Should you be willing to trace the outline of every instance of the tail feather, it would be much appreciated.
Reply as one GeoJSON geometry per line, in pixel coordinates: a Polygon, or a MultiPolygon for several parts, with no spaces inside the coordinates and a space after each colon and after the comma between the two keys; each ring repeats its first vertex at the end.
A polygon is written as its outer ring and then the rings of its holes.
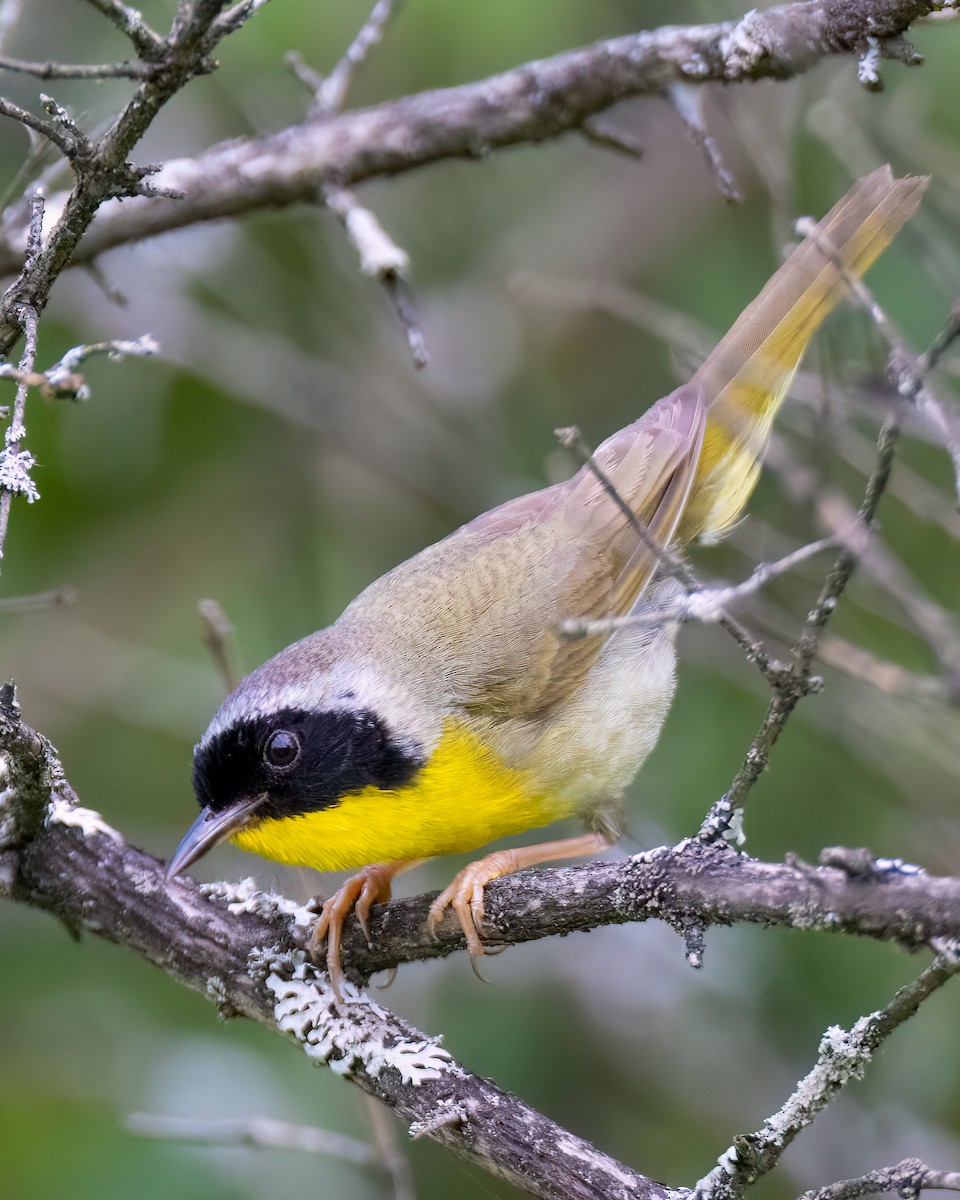
{"type": "Polygon", "coordinates": [[[860,179],[818,225],[818,237],[806,239],[789,257],[698,370],[693,381],[706,401],[708,414],[703,446],[690,498],[678,534],[682,543],[700,537],[717,537],[736,520],[754,488],[772,424],[810,339],[823,320],[848,292],[847,275],[862,275],[916,210],[928,181],[924,176],[894,179],[888,165],[860,179]]]}

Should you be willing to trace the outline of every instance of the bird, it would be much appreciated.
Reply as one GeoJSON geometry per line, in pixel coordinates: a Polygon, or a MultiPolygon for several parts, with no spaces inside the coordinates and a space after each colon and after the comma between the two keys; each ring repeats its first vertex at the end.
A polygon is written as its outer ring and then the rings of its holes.
{"type": "Polygon", "coordinates": [[[461,870],[429,907],[431,933],[452,906],[474,965],[483,953],[484,886],[493,879],[527,866],[602,852],[617,840],[623,827],[622,796],[656,742],[674,695],[676,621],[662,618],[681,587],[664,558],[698,539],[718,539],[738,520],[755,485],[776,414],[814,331],[916,211],[928,179],[894,176],[887,165],[861,178],[792,252],[689,380],[601,444],[592,459],[567,480],[501,504],[395,567],[361,592],[334,623],[288,646],[244,678],[220,706],[194,751],[192,783],[201,811],[168,863],[170,880],[224,840],[275,861],[327,870],[359,869],[323,904],[310,944],[340,997],[344,978],[340,951],[343,926],[354,915],[368,940],[371,907],[388,899],[397,874],[429,858],[478,850],[494,841],[575,817],[583,823],[581,834],[483,855],[461,870]],[[586,634],[572,639],[563,629],[569,621],[583,622],[586,634]]]}

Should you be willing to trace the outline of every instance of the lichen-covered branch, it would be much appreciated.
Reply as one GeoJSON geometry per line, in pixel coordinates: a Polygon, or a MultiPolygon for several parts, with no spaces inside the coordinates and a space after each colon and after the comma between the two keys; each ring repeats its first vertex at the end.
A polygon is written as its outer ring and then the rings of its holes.
{"type": "MultiPolygon", "coordinates": [[[[74,251],[74,261],[85,262],[112,247],[202,221],[233,216],[266,207],[315,202],[319,186],[350,187],[371,178],[393,175],[448,158],[481,158],[503,147],[551,139],[581,129],[587,121],[628,97],[663,94],[673,83],[738,83],[767,78],[785,79],[803,72],[828,56],[866,53],[869,39],[894,49],[912,23],[941,6],[933,0],[800,0],[764,10],[753,10],[738,20],[691,26],[669,26],[603,41],[521,66],[477,82],[417,94],[325,120],[311,120],[265,137],[231,140],[194,157],[169,161],[153,181],[156,187],[183,192],[183,200],[130,199],[107,205],[74,251]]],[[[0,232],[0,273],[17,269],[24,223],[13,214],[0,232]]],[[[141,90],[159,87],[155,79],[141,83],[141,90]]]]}
{"type": "MultiPolygon", "coordinates": [[[[165,883],[162,863],[127,843],[94,812],[79,806],[50,745],[21,722],[13,690],[7,685],[0,693],[0,894],[55,914],[75,935],[87,931],[128,947],[215,1002],[223,1016],[246,1015],[291,1037],[311,1059],[353,1079],[363,1089],[393,1107],[415,1136],[427,1135],[540,1197],[598,1200],[608,1197],[660,1198],[668,1189],[613,1160],[508,1094],[458,1066],[440,1045],[347,984],[342,1003],[302,949],[313,912],[245,885],[165,883]]],[[[960,934],[960,879],[932,879],[916,869],[861,853],[831,851],[829,867],[765,864],[694,842],[620,862],[521,873],[488,886],[488,935],[501,943],[582,929],[610,921],[666,919],[682,933],[736,920],[860,932],[917,945],[934,939],[941,950],[931,966],[883,1010],[862,1019],[848,1035],[831,1030],[823,1046],[856,1045],[855,1067],[841,1079],[825,1051],[805,1082],[826,1081],[813,1108],[793,1098],[749,1143],[769,1169],[785,1145],[868,1060],[876,1045],[958,967],[942,940],[960,934]],[[788,1109],[803,1118],[797,1123],[779,1119],[788,1109]],[[785,1136],[759,1144],[770,1129],[785,1136]]],[[[358,979],[392,963],[450,952],[462,945],[462,933],[445,922],[436,945],[423,935],[429,897],[381,905],[371,924],[373,950],[351,929],[344,945],[345,964],[358,979]]],[[[734,1194],[748,1143],[738,1144],[741,1161],[726,1157],[710,1187],[719,1195],[734,1194]]]]}
{"type": "Polygon", "coordinates": [[[895,1192],[904,1197],[919,1196],[923,1191],[932,1190],[960,1191],[960,1172],[935,1171],[917,1158],[904,1159],[893,1167],[877,1170],[857,1178],[840,1181],[828,1186],[803,1193],[799,1200],[856,1200],[863,1196],[895,1192]]]}
{"type": "Polygon", "coordinates": [[[129,947],[216,1003],[223,1016],[248,1016],[290,1037],[311,1060],[327,1065],[392,1107],[415,1135],[430,1136],[469,1159],[539,1196],[556,1200],[603,1200],[613,1196],[650,1200],[666,1199],[667,1189],[605,1155],[491,1083],[459,1067],[440,1045],[347,984],[339,1002],[322,972],[309,962],[294,933],[312,915],[289,904],[221,904],[207,898],[193,883],[164,884],[159,862],[128,844],[95,813],[78,806],[58,772],[51,748],[20,723],[11,688],[0,697],[0,744],[4,775],[0,797],[0,894],[52,911],[73,933],[88,931],[129,947]]]}
{"type": "MultiPolygon", "coordinates": [[[[875,859],[865,850],[829,849],[818,867],[799,862],[766,863],[691,839],[675,847],[660,847],[625,860],[529,870],[491,882],[486,889],[485,937],[491,945],[508,945],[615,924],[660,918],[684,935],[692,928],[743,923],[861,935],[917,949],[939,938],[960,938],[960,878],[932,876],[899,860],[875,859]]],[[[100,932],[119,920],[118,941],[132,918],[155,929],[161,941],[154,947],[135,939],[133,947],[168,968],[164,954],[177,942],[184,901],[219,928],[219,941],[230,937],[229,913],[257,912],[282,931],[289,948],[304,949],[312,912],[256,890],[252,882],[198,886],[188,879],[167,888],[161,861],[126,845],[117,833],[96,819],[95,872],[86,874],[87,858],[58,836],[67,811],[55,803],[51,820],[34,816],[28,837],[13,836],[14,815],[49,802],[50,789],[74,802],[55,755],[45,741],[20,722],[9,687],[0,698],[6,709],[0,727],[0,746],[11,791],[0,793],[0,830],[7,828],[6,844],[0,834],[0,853],[14,854],[17,888],[0,886],[2,893],[100,932]],[[109,894],[98,905],[115,906],[109,922],[89,923],[82,897],[102,890],[109,894]],[[13,793],[35,776],[31,808],[13,807],[13,793]],[[137,886],[128,895],[131,859],[137,886]]],[[[448,914],[434,939],[425,929],[431,894],[375,906],[370,921],[371,945],[354,923],[344,930],[343,955],[346,972],[358,982],[399,964],[446,956],[464,948],[458,922],[448,914]]]]}

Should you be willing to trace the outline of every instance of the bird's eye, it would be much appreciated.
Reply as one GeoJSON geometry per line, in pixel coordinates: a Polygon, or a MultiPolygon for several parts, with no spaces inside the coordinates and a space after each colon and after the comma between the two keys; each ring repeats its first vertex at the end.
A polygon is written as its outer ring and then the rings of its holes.
{"type": "Polygon", "coordinates": [[[285,730],[276,730],[270,735],[265,744],[263,754],[265,761],[271,766],[278,768],[285,768],[291,766],[298,758],[300,754],[300,742],[296,734],[285,730]]]}

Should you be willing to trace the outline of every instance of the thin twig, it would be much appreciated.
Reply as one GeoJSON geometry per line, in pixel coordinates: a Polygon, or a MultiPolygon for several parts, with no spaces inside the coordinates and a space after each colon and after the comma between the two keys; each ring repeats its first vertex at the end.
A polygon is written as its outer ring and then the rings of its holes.
{"type": "Polygon", "coordinates": [[[18,596],[0,598],[0,613],[16,613],[36,611],[73,604],[76,599],[76,592],[72,587],[62,586],[44,592],[18,596]]]}
{"type": "MultiPolygon", "coordinates": [[[[324,204],[339,220],[359,257],[361,273],[380,281],[398,318],[416,369],[423,369],[429,362],[425,338],[416,316],[412,297],[406,279],[410,264],[409,257],[386,232],[375,215],[361,204],[353,193],[345,187],[324,183],[318,187],[318,195],[324,204]]],[[[355,71],[363,63],[371,49],[381,41],[387,24],[403,0],[378,0],[367,20],[330,74],[325,78],[310,69],[296,53],[288,54],[286,61],[300,80],[308,85],[315,81],[315,96],[307,119],[325,119],[334,116],[342,106],[355,71]]]]}
{"type": "Polygon", "coordinates": [[[141,58],[151,61],[161,57],[165,48],[164,39],[146,24],[141,13],[136,9],[123,3],[119,0],[88,0],[86,1],[106,16],[122,32],[130,39],[141,58]]]}
{"type": "Polygon", "coordinates": [[[233,691],[240,681],[242,674],[238,664],[239,658],[236,645],[234,627],[219,603],[212,599],[203,599],[197,605],[203,626],[202,640],[213,660],[228,693],[233,691]]]}
{"type": "MultiPolygon", "coordinates": [[[[0,454],[0,563],[3,558],[13,496],[20,493],[31,503],[40,496],[29,473],[34,463],[33,456],[21,446],[26,435],[25,412],[28,384],[21,378],[17,386],[10,422],[5,434],[3,450],[0,454]]],[[[24,346],[19,365],[20,374],[25,375],[33,372],[37,350],[37,312],[31,305],[22,304],[17,315],[24,334],[24,346]]],[[[41,251],[44,210],[44,198],[36,192],[31,199],[31,219],[22,275],[26,277],[33,268],[41,251]]]]}
{"type": "MultiPolygon", "coordinates": [[[[773,692],[764,720],[727,792],[709,811],[699,833],[700,839],[709,844],[726,835],[727,831],[736,826],[748,793],[766,768],[770,753],[795,707],[804,696],[819,689],[821,681],[812,674],[812,665],[822,633],[855,568],[857,557],[852,549],[844,547],[838,555],[792,649],[790,667],[772,680],[773,692]]],[[[877,507],[889,479],[898,432],[898,424],[892,418],[882,427],[877,444],[877,455],[857,517],[859,526],[867,531],[872,527],[877,507]]]]}
{"type": "Polygon", "coordinates": [[[389,21],[399,10],[404,0],[376,0],[372,11],[339,61],[321,83],[309,113],[309,118],[325,118],[341,109],[355,73],[365,60],[372,49],[381,42],[389,21]]]}
{"type": "Polygon", "coordinates": [[[396,1123],[388,1114],[386,1107],[375,1097],[364,1094],[363,1099],[380,1165],[390,1175],[395,1200],[416,1200],[412,1174],[409,1159],[398,1139],[396,1123]]]}
{"type": "Polygon", "coordinates": [[[377,1150],[371,1145],[346,1135],[317,1128],[295,1125],[265,1117],[235,1118],[182,1117],[138,1112],[128,1115],[126,1126],[131,1132],[154,1138],[195,1142],[214,1145],[236,1145],[296,1151],[338,1157],[363,1168],[384,1169],[377,1150]]]}
{"type": "Polygon", "coordinates": [[[896,1193],[905,1200],[909,1197],[919,1197],[925,1190],[947,1190],[960,1191],[960,1172],[935,1171],[918,1159],[911,1158],[904,1160],[892,1167],[870,1172],[858,1178],[844,1180],[822,1188],[810,1190],[801,1194],[798,1200],[856,1200],[860,1197],[885,1193],[896,1193]]]}
{"type": "Polygon", "coordinates": [[[44,399],[84,401],[89,399],[90,391],[84,377],[77,369],[88,357],[105,354],[114,362],[118,362],[128,355],[148,357],[159,353],[158,342],[150,335],[144,335],[135,340],[115,339],[104,342],[77,346],[68,351],[59,361],[43,372],[25,371],[7,364],[0,364],[0,379],[9,379],[27,387],[36,389],[44,399]]]}
{"type": "Polygon", "coordinates": [[[108,64],[69,64],[52,61],[34,62],[0,56],[0,69],[30,75],[43,80],[60,79],[69,79],[92,80],[110,78],[142,79],[151,77],[155,70],[150,64],[134,60],[108,64]]]}
{"type": "Polygon", "coordinates": [[[707,93],[703,88],[684,82],[679,82],[671,85],[667,90],[666,95],[690,136],[702,152],[717,188],[723,198],[732,203],[743,203],[744,195],[732,172],[725,164],[719,146],[707,127],[703,109],[707,93]]]}
{"type": "Polygon", "coordinates": [[[642,158],[645,148],[640,140],[621,128],[597,117],[589,117],[580,125],[580,132],[589,140],[607,149],[612,149],[635,159],[642,158]]]}
{"type": "Polygon", "coordinates": [[[872,653],[840,637],[833,635],[822,638],[816,654],[820,661],[856,679],[863,681],[884,694],[902,696],[925,701],[934,701],[954,706],[960,704],[960,674],[944,678],[920,675],[888,660],[880,658],[872,653]]]}
{"type": "Polygon", "coordinates": [[[920,357],[915,356],[901,337],[862,279],[847,270],[835,249],[813,220],[809,218],[802,218],[796,222],[797,232],[811,239],[842,273],[855,298],[871,317],[888,346],[891,373],[900,396],[913,405],[929,426],[938,433],[950,457],[954,470],[956,494],[960,504],[960,421],[946,403],[934,394],[926,380],[926,374],[960,332],[960,317],[955,306],[943,328],[929,349],[920,357]]]}
{"type": "MultiPolygon", "coordinates": [[[[890,548],[876,539],[862,545],[860,557],[863,572],[888,595],[892,598],[927,645],[943,671],[949,675],[960,671],[960,635],[954,615],[931,598],[914,574],[890,548]]],[[[827,528],[835,528],[849,521],[849,506],[844,498],[828,490],[816,499],[817,511],[827,528]]]]}
{"type": "Polygon", "coordinates": [[[776,1166],[783,1152],[850,1081],[861,1078],[875,1053],[895,1030],[915,1013],[922,1003],[960,970],[960,957],[955,953],[940,953],[916,979],[898,990],[886,1007],[859,1019],[848,1032],[836,1026],[827,1030],[821,1042],[816,1064],[781,1108],[754,1133],[737,1137],[715,1167],[695,1188],[696,1200],[738,1200],[749,1186],[776,1166]]]}
{"type": "Polygon", "coordinates": [[[216,19],[211,28],[212,35],[218,39],[236,31],[252,17],[261,8],[267,4],[270,0],[239,0],[233,6],[229,8],[216,19]]]}
{"type": "Polygon", "coordinates": [[[299,51],[292,50],[285,53],[283,61],[293,75],[311,94],[315,94],[320,88],[324,81],[324,76],[306,62],[299,51]]]}
{"type": "MultiPolygon", "coordinates": [[[[553,431],[561,444],[576,451],[591,472],[624,515],[632,529],[659,561],[663,572],[678,579],[689,594],[706,590],[693,568],[682,558],[657,542],[647,527],[637,516],[596,461],[576,425],[553,431]]],[[[716,623],[733,637],[749,662],[756,667],[767,680],[779,678],[783,668],[771,659],[762,645],[736,620],[724,612],[717,615],[716,623]]]]}
{"type": "Polygon", "coordinates": [[[793,570],[796,566],[826,549],[836,548],[839,538],[831,536],[802,546],[778,560],[759,564],[747,579],[738,584],[720,587],[705,587],[698,591],[688,592],[653,608],[624,617],[593,620],[570,619],[561,623],[559,629],[562,634],[573,638],[612,632],[618,628],[659,624],[669,621],[698,621],[705,624],[718,623],[726,614],[727,607],[758,591],[773,579],[793,570]]]}
{"type": "Polygon", "coordinates": [[[59,149],[69,160],[77,154],[78,146],[76,140],[69,134],[62,131],[54,122],[43,120],[27,110],[4,98],[0,98],[0,116],[6,116],[18,122],[34,132],[39,134],[59,149]]]}

